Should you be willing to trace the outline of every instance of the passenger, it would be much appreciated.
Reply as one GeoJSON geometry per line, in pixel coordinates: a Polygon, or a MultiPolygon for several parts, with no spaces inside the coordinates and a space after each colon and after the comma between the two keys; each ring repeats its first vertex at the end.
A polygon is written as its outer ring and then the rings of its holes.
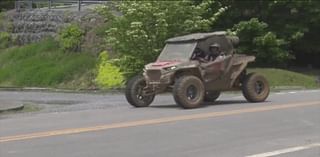
{"type": "Polygon", "coordinates": [[[205,60],[206,59],[208,61],[213,61],[217,59],[218,58],[224,58],[225,56],[225,55],[222,51],[221,53],[220,46],[218,43],[215,43],[209,46],[209,50],[210,54],[206,56],[205,60]]]}

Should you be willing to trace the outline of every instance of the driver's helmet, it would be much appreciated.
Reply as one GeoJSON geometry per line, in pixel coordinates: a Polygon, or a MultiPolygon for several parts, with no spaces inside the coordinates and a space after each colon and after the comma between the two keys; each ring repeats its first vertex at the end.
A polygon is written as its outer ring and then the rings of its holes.
{"type": "Polygon", "coordinates": [[[220,45],[217,43],[215,43],[209,46],[210,50],[212,48],[220,48],[220,45]]]}
{"type": "Polygon", "coordinates": [[[209,48],[210,52],[215,55],[219,55],[220,51],[220,45],[217,43],[215,43],[209,46],[209,48]]]}

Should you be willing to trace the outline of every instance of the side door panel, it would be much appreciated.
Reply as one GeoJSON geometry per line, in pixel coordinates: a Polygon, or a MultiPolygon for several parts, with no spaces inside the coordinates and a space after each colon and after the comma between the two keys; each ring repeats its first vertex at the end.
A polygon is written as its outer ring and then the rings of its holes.
{"type": "Polygon", "coordinates": [[[233,57],[231,56],[233,55],[229,55],[222,58],[217,58],[215,61],[207,63],[204,63],[200,66],[202,66],[204,71],[205,71],[203,76],[206,86],[207,89],[210,90],[220,90],[225,88],[229,85],[227,84],[229,80],[229,79],[227,75],[228,70],[230,67],[231,62],[233,57]]]}

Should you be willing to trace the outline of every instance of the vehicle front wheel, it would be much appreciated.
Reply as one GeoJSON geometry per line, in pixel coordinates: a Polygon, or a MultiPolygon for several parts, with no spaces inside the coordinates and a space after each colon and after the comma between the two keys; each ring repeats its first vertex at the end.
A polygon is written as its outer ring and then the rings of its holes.
{"type": "Polygon", "coordinates": [[[196,108],[202,105],[205,93],[204,86],[202,82],[198,77],[194,76],[181,76],[176,82],[174,86],[173,92],[173,96],[176,103],[180,106],[187,109],[196,108]]]}
{"type": "Polygon", "coordinates": [[[268,82],[264,76],[255,73],[251,73],[247,75],[246,75],[244,80],[242,83],[242,92],[247,101],[252,102],[260,102],[265,101],[268,96],[270,91],[268,82]]]}
{"type": "Polygon", "coordinates": [[[144,95],[143,90],[145,86],[146,88],[146,82],[143,76],[139,75],[132,78],[132,79],[128,81],[126,88],[125,95],[127,100],[132,106],[137,107],[146,107],[150,105],[153,101],[155,96],[155,94],[148,95],[144,95]]]}

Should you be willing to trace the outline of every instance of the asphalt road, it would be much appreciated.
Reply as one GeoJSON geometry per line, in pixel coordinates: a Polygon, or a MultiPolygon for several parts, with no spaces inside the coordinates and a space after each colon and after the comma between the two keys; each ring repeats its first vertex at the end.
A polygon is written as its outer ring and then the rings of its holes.
{"type": "Polygon", "coordinates": [[[158,96],[152,106],[147,108],[134,108],[128,105],[122,95],[54,93],[24,92],[0,92],[0,100],[12,100],[26,102],[44,106],[43,110],[33,113],[0,115],[0,157],[7,157],[54,157],[58,156],[73,157],[128,157],[139,157],[143,156],[162,157],[207,157],[217,156],[222,157],[265,157],[269,156],[286,157],[320,157],[320,90],[311,90],[307,91],[290,91],[271,94],[266,103],[247,103],[240,94],[223,94],[216,103],[207,104],[202,108],[190,110],[183,110],[176,106],[170,94],[158,96]]]}

